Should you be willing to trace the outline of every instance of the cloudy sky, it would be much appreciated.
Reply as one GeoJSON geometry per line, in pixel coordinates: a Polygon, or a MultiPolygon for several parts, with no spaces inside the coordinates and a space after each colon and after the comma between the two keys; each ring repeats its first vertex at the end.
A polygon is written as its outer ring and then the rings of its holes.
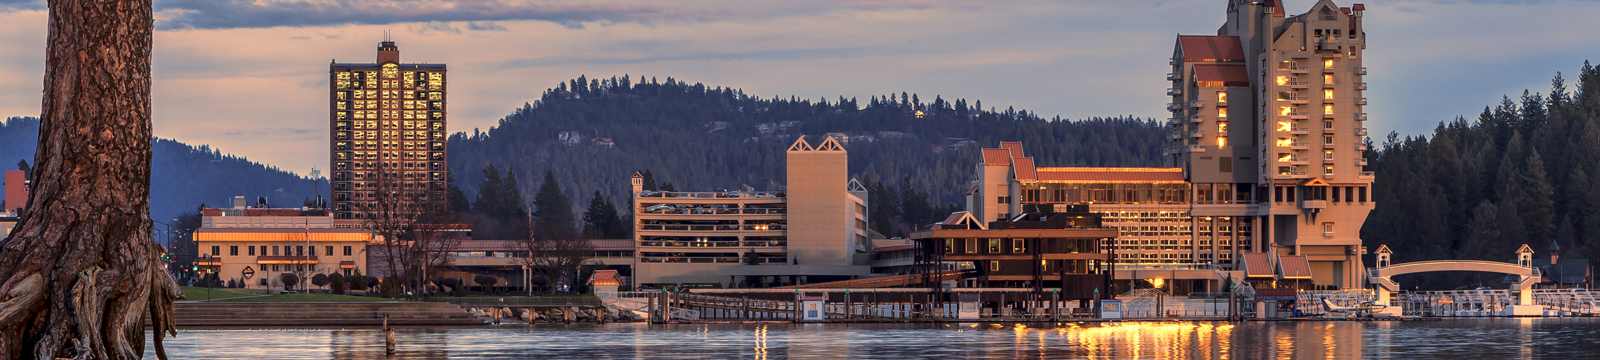
{"type": "MultiPolygon", "coordinates": [[[[489,128],[502,116],[558,82],[575,77],[651,76],[739,88],[753,95],[836,99],[906,91],[929,97],[980,99],[987,105],[1031,110],[1045,117],[1079,118],[1122,115],[1165,118],[1164,77],[1176,34],[1212,34],[1224,22],[1225,0],[1023,1],[859,0],[831,1],[711,0],[694,1],[577,0],[155,0],[154,119],[155,135],[213,147],[303,174],[313,166],[327,168],[327,62],[371,62],[385,30],[391,31],[405,62],[447,63],[451,71],[451,127],[455,132],[489,128]]],[[[1369,0],[1367,4],[1369,128],[1376,139],[1392,130],[1405,134],[1427,133],[1436,123],[1464,114],[1470,118],[1505,95],[1519,96],[1524,89],[1547,93],[1555,72],[1572,73],[1600,52],[1592,24],[1600,2],[1568,0],[1369,0]]],[[[46,18],[42,0],[0,0],[0,116],[35,116],[39,113],[46,18]]],[[[1290,14],[1305,12],[1313,0],[1286,0],[1290,14]]]]}

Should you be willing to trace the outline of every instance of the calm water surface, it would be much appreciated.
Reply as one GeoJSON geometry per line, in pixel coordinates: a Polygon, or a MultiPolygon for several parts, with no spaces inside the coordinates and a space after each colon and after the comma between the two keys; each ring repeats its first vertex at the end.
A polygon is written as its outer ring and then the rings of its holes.
{"type": "MultiPolygon", "coordinates": [[[[1055,328],[1009,327],[990,324],[912,325],[893,324],[653,325],[640,324],[507,326],[465,329],[405,329],[397,331],[397,359],[665,359],[702,358],[707,359],[862,358],[866,359],[961,358],[1264,359],[1273,358],[1464,358],[1600,358],[1600,319],[1561,319],[1476,319],[1393,322],[1265,322],[1221,323],[1201,322],[1093,324],[1071,325],[1055,328]]],[[[228,330],[180,331],[178,337],[166,340],[168,354],[175,359],[385,359],[382,332],[372,329],[322,329],[318,330],[228,330]]]]}

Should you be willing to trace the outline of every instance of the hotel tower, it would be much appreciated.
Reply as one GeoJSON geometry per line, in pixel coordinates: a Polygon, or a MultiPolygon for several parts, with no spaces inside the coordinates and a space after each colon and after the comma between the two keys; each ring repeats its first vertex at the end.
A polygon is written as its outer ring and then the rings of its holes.
{"type": "Polygon", "coordinates": [[[397,46],[391,41],[382,41],[377,49],[376,63],[332,63],[329,68],[330,82],[330,103],[332,212],[335,220],[343,227],[359,224],[376,205],[381,186],[391,194],[403,196],[409,204],[444,201],[446,174],[446,68],[445,64],[401,63],[397,46]]]}

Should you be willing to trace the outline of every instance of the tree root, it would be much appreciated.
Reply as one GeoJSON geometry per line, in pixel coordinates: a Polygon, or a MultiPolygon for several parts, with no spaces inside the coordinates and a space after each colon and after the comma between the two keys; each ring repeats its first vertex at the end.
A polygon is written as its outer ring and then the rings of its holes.
{"type": "Polygon", "coordinates": [[[28,275],[11,287],[0,300],[0,327],[8,326],[13,322],[23,318],[24,314],[38,302],[45,298],[44,281],[42,276],[36,272],[28,275]]]}

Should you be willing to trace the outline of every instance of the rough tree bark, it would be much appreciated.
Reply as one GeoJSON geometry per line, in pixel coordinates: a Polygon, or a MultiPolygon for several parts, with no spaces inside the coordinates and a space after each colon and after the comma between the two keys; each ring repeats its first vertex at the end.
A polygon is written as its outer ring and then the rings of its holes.
{"type": "Polygon", "coordinates": [[[153,26],[150,0],[51,0],[50,4],[41,128],[27,210],[9,238],[0,242],[0,359],[137,359],[144,354],[144,322],[148,319],[155,325],[157,356],[164,358],[159,340],[172,329],[172,301],[182,294],[156,258],[161,250],[149,237],[151,222],[148,215],[151,148],[150,101],[150,62],[153,26]]]}

